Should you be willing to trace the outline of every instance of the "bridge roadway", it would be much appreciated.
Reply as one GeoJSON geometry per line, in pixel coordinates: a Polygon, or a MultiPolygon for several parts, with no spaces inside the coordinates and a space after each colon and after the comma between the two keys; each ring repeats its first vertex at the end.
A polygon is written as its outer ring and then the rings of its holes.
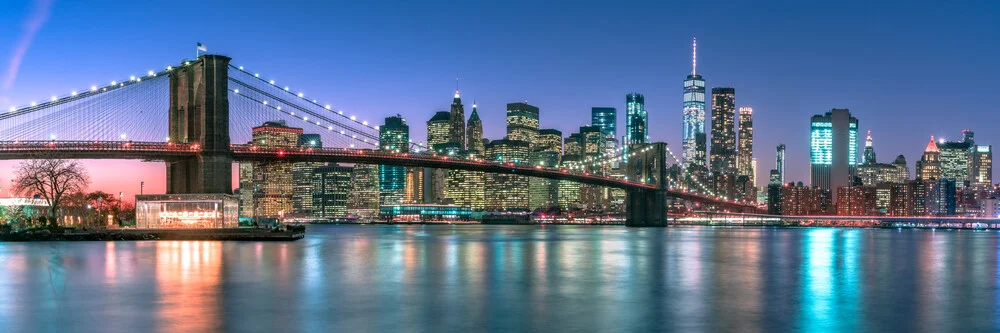
{"type": "MultiPolygon", "coordinates": [[[[493,173],[514,174],[551,179],[562,180],[629,190],[656,190],[654,185],[623,179],[585,173],[577,173],[564,169],[546,168],[524,164],[491,162],[483,160],[467,160],[431,153],[401,153],[364,149],[326,148],[290,148],[262,147],[235,143],[231,148],[233,160],[238,162],[247,161],[265,161],[357,163],[466,170],[493,173]]],[[[14,160],[44,158],[85,159],[132,159],[148,161],[172,161],[198,156],[202,148],[197,144],[161,142],[102,141],[0,141],[0,160],[14,160]]],[[[688,192],[671,190],[667,193],[669,197],[715,205],[725,208],[741,208],[756,207],[751,203],[717,199],[688,192]]]]}

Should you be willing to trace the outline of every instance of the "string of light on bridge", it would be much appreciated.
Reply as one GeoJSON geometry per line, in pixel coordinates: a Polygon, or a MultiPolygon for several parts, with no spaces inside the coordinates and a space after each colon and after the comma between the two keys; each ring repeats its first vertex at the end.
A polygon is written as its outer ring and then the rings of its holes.
{"type": "MultiPolygon", "coordinates": [[[[264,106],[286,114],[292,117],[300,118],[308,123],[316,125],[329,131],[329,132],[339,134],[347,138],[373,145],[377,145],[377,142],[372,142],[367,138],[359,139],[356,134],[348,134],[343,130],[336,131],[332,125],[324,127],[319,121],[311,122],[307,116],[298,116],[293,112],[282,109],[280,105],[271,104],[266,100],[259,100],[244,94],[240,94],[239,89],[228,89],[233,93],[244,98],[257,102],[264,106]]],[[[355,148],[355,144],[350,144],[350,148],[355,148]]]]}
{"type": "MultiPolygon", "coordinates": [[[[237,66],[231,65],[229,66],[270,85],[295,97],[300,99],[305,102],[350,120],[360,125],[379,132],[380,126],[376,125],[369,125],[368,120],[360,120],[353,114],[349,116],[345,115],[343,110],[332,108],[330,104],[323,104],[318,101],[319,100],[306,98],[303,92],[295,93],[291,91],[289,86],[280,87],[274,79],[263,79],[259,73],[252,73],[244,68],[244,66],[237,66]]],[[[409,143],[424,150],[429,149],[424,145],[410,140],[409,143]]]]}

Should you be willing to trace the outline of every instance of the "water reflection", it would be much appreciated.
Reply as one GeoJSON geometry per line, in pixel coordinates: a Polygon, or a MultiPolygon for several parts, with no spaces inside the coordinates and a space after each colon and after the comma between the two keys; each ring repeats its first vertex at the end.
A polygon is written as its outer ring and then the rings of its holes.
{"type": "Polygon", "coordinates": [[[617,227],[449,226],[311,226],[307,239],[292,243],[221,242],[23,243],[0,243],[0,319],[5,331],[80,331],[131,332],[138,330],[169,332],[254,331],[295,332],[348,331],[759,331],[996,331],[1000,314],[1000,261],[997,233],[907,230],[840,229],[754,229],[702,227],[655,229],[630,229],[617,227]]]}

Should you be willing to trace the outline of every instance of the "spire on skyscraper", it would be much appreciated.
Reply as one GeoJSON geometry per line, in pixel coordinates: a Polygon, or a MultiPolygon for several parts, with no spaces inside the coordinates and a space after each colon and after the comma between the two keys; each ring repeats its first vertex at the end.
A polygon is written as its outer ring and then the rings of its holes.
{"type": "Polygon", "coordinates": [[[697,56],[696,49],[697,44],[696,42],[696,38],[693,38],[692,48],[693,52],[692,57],[692,75],[696,75],[696,64],[697,64],[696,60],[697,56]]]}
{"type": "Polygon", "coordinates": [[[870,130],[867,130],[866,143],[866,147],[871,147],[872,145],[872,139],[870,130]]]}

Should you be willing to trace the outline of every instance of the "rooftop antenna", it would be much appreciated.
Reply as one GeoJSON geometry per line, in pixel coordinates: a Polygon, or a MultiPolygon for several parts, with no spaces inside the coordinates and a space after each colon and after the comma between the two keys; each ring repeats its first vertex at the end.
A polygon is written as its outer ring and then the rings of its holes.
{"type": "Polygon", "coordinates": [[[459,78],[456,78],[456,83],[455,98],[459,98],[459,78]]]}

